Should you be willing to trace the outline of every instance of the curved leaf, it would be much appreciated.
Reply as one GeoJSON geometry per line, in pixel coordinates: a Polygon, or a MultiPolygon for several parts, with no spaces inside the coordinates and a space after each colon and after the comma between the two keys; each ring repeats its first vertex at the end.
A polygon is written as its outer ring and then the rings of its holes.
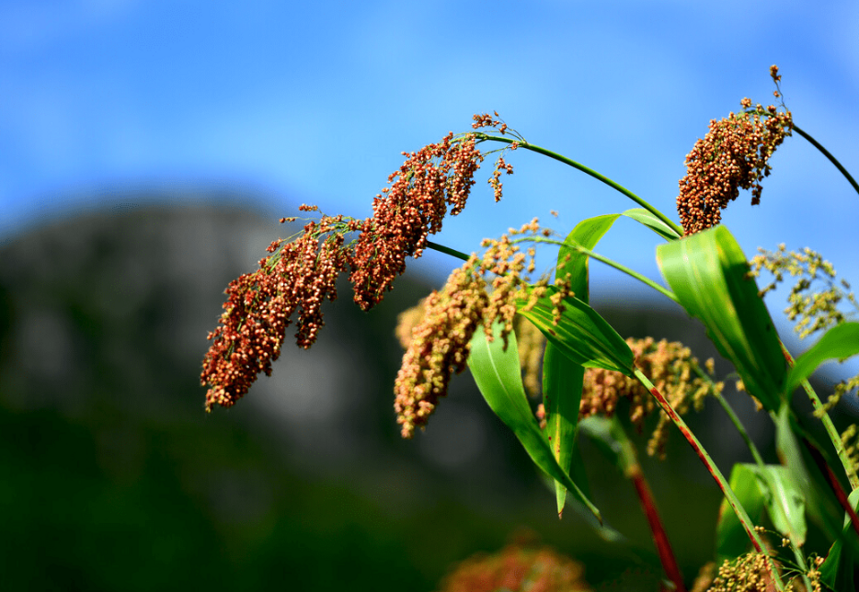
{"type": "MultiPolygon", "coordinates": [[[[579,405],[581,400],[584,370],[582,366],[569,360],[553,343],[548,342],[544,353],[543,368],[543,403],[546,416],[545,434],[557,461],[564,470],[571,474],[572,458],[578,423],[579,405]]],[[[570,288],[581,301],[587,303],[589,298],[588,256],[574,249],[562,245],[559,251],[557,260],[556,279],[570,281],[570,288]]],[[[570,232],[565,241],[593,248],[610,228],[619,216],[618,214],[593,217],[582,221],[570,232]]],[[[558,514],[562,516],[566,498],[566,488],[555,480],[558,514]]],[[[581,473],[584,467],[577,467],[581,473]]]]}
{"type": "Polygon", "coordinates": [[[753,470],[758,478],[758,486],[763,494],[767,510],[774,527],[779,533],[789,538],[796,547],[800,547],[804,544],[807,530],[805,515],[805,497],[797,487],[787,468],[779,465],[767,465],[763,468],[753,465],[753,470]]]}
{"type": "Polygon", "coordinates": [[[663,275],[681,304],[691,316],[698,318],[704,323],[709,336],[721,354],[732,362],[743,381],[748,392],[759,400],[768,411],[777,411],[787,372],[786,364],[774,326],[753,279],[748,276],[748,265],[740,247],[725,226],[719,226],[657,247],[657,260],[663,275]]]}
{"type": "MultiPolygon", "coordinates": [[[[584,370],[582,366],[571,362],[553,343],[547,343],[543,361],[543,403],[546,416],[546,425],[544,434],[555,458],[565,472],[571,473],[572,453],[575,446],[579,409],[582,393],[584,370]]],[[[559,517],[563,514],[566,497],[566,488],[556,480],[556,495],[559,517]]]]}
{"type": "Polygon", "coordinates": [[[584,302],[588,302],[588,265],[589,257],[573,248],[566,246],[566,243],[582,246],[592,250],[621,214],[611,214],[598,216],[581,221],[570,233],[565,240],[565,245],[559,249],[556,279],[569,279],[574,295],[584,302]]]}
{"type": "Polygon", "coordinates": [[[502,324],[497,322],[493,327],[494,339],[490,342],[482,330],[477,331],[471,342],[471,350],[468,363],[479,389],[493,412],[512,430],[536,465],[543,471],[567,488],[576,499],[582,503],[601,521],[600,512],[588,499],[557,462],[531,410],[522,382],[515,334],[509,334],[506,352],[500,335],[502,324]]]}
{"type": "Polygon", "coordinates": [[[822,363],[831,360],[843,360],[859,353],[859,323],[853,322],[847,322],[835,326],[830,329],[810,348],[795,360],[794,366],[790,371],[787,378],[785,392],[787,396],[791,395],[794,389],[804,380],[811,376],[822,363]]]}
{"type": "Polygon", "coordinates": [[[660,219],[651,212],[643,208],[633,208],[623,212],[622,215],[637,221],[643,225],[649,228],[660,236],[669,241],[677,240],[683,237],[677,231],[660,219]]]}
{"type": "Polygon", "coordinates": [[[572,362],[587,367],[596,367],[620,372],[628,376],[633,376],[633,355],[631,349],[615,330],[592,308],[577,298],[570,297],[563,300],[564,310],[556,326],[553,321],[553,305],[549,297],[558,290],[553,286],[548,286],[548,292],[531,310],[524,310],[525,302],[519,302],[519,313],[527,318],[572,362]]]}

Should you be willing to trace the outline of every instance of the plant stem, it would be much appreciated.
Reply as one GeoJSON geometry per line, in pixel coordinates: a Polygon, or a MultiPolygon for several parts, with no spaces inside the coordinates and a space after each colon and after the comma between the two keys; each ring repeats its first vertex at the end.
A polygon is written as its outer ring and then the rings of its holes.
{"type": "Polygon", "coordinates": [[[519,240],[551,244],[568,247],[573,249],[620,271],[636,279],[672,300],[676,303],[679,303],[677,297],[669,290],[643,275],[613,260],[599,254],[581,245],[568,242],[563,242],[544,237],[536,236],[521,239],[519,240]]]}
{"type": "MultiPolygon", "coordinates": [[[[859,488],[859,477],[857,477],[857,472],[846,450],[839,434],[827,412],[822,412],[823,404],[814,390],[811,386],[808,380],[804,380],[801,384],[808,396],[816,413],[814,414],[822,413],[819,417],[831,441],[842,464],[852,490],[859,488]]],[[[784,345],[780,342],[783,354],[790,368],[794,366],[794,359],[784,345]]]]}
{"type": "Polygon", "coordinates": [[[859,184],[831,153],[827,150],[812,137],[796,125],[792,125],[792,129],[805,139],[821,152],[825,156],[829,159],[848,181],[859,194],[859,184]]]}
{"type": "Polygon", "coordinates": [[[701,368],[698,364],[694,364],[694,369],[697,375],[703,380],[709,384],[715,397],[746,444],[750,451],[757,466],[764,468],[765,464],[756,446],[748,434],[745,428],[729,403],[720,392],[716,389],[712,378],[705,372],[701,368]]]}
{"type": "Polygon", "coordinates": [[[427,248],[428,248],[460,259],[464,261],[468,261],[470,257],[464,253],[456,250],[437,243],[430,241],[426,241],[427,248]]]}
{"type": "Polygon", "coordinates": [[[471,134],[479,141],[495,141],[510,144],[515,143],[521,148],[544,155],[577,169],[610,186],[649,211],[676,231],[682,237],[684,232],[682,228],[660,211],[643,199],[621,185],[584,165],[557,153],[522,140],[496,136],[480,132],[471,134]]]}
{"type": "Polygon", "coordinates": [[[771,578],[774,585],[779,592],[784,592],[784,586],[773,561],[767,553],[764,543],[750,518],[721,472],[692,431],[687,426],[668,401],[639,369],[635,367],[634,372],[637,379],[648,389],[671,420],[676,425],[715,480],[746,531],[757,552],[766,555],[771,578]]]}

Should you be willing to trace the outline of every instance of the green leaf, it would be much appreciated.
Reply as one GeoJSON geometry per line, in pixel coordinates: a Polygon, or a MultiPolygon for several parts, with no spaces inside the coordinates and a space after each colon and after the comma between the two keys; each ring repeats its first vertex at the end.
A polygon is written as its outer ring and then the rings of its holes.
{"type": "MultiPolygon", "coordinates": [[[[571,362],[553,343],[547,343],[543,361],[543,401],[546,418],[545,436],[554,456],[561,468],[570,474],[571,468],[572,454],[575,444],[579,410],[579,405],[581,400],[584,370],[582,366],[571,362]]],[[[563,515],[563,510],[566,498],[566,489],[561,483],[556,481],[556,496],[559,516],[563,515]]]]}
{"type": "MultiPolygon", "coordinates": [[[[543,370],[543,402],[547,420],[545,434],[559,465],[570,474],[572,467],[572,454],[575,444],[584,373],[584,368],[568,359],[553,343],[548,342],[544,353],[543,370]]],[[[562,246],[559,251],[556,272],[556,279],[570,281],[570,288],[582,302],[587,303],[589,295],[588,256],[568,246],[562,246]]],[[[610,228],[619,215],[614,214],[587,219],[579,222],[564,242],[593,248],[610,228]]],[[[559,516],[563,514],[566,497],[566,488],[556,480],[556,497],[559,516]]]]}
{"type": "Polygon", "coordinates": [[[702,321],[711,339],[721,354],[733,363],[749,394],[757,398],[768,411],[777,411],[787,372],[786,364],[774,326],[753,279],[748,276],[748,264],[739,246],[725,226],[720,226],[657,247],[657,260],[663,275],[681,304],[690,315],[702,321]]]}
{"type": "MultiPolygon", "coordinates": [[[[720,507],[716,533],[717,564],[726,559],[733,559],[745,553],[750,545],[749,537],[736,514],[724,498],[720,507]]],[[[764,496],[757,484],[757,480],[750,464],[738,463],[733,466],[729,481],[729,485],[752,520],[756,523],[760,521],[764,506],[764,496]]]]}
{"type": "Polygon", "coordinates": [[[777,451],[780,459],[787,469],[796,490],[803,493],[809,516],[822,527],[827,536],[834,541],[839,535],[841,509],[834,500],[828,485],[809,455],[799,443],[796,434],[801,433],[801,429],[790,410],[788,403],[784,403],[778,413],[773,415],[775,422],[777,451]]]}
{"type": "Polygon", "coordinates": [[[676,230],[667,224],[649,211],[643,208],[633,208],[623,212],[622,215],[635,220],[654,231],[655,233],[669,241],[673,241],[682,238],[682,235],[678,234],[676,230]]]}
{"type": "Polygon", "coordinates": [[[588,256],[566,245],[579,245],[592,250],[621,214],[613,214],[594,217],[581,221],[570,233],[565,240],[565,244],[559,250],[556,274],[557,279],[569,279],[575,296],[587,304],[589,299],[588,290],[588,256]]]}
{"type": "MultiPolygon", "coordinates": [[[[843,550],[843,540],[855,540],[855,534],[849,516],[845,515],[845,519],[840,538],[833,543],[825,560],[820,568],[822,581],[834,590],[854,590],[854,567],[859,557],[855,551],[843,550]]],[[[859,510],[859,488],[849,495],[848,502],[855,510],[859,510]]]]}
{"type": "Polygon", "coordinates": [[[789,372],[786,384],[785,394],[786,398],[790,396],[795,388],[804,380],[811,376],[821,364],[830,360],[843,360],[859,353],[859,323],[853,322],[845,322],[831,328],[809,349],[795,360],[794,366],[789,372]]]}
{"type": "MultiPolygon", "coordinates": [[[[765,507],[776,530],[788,538],[798,547],[804,543],[806,534],[805,509],[805,500],[786,468],[779,465],[767,465],[763,467],[754,464],[738,463],[733,466],[729,483],[748,514],[755,522],[759,521],[765,507]]],[[[735,558],[747,551],[749,543],[748,535],[727,502],[723,499],[717,529],[717,552],[719,560],[735,558]]]]}
{"type": "Polygon", "coordinates": [[[758,485],[764,497],[768,513],[775,529],[790,540],[798,548],[804,544],[807,530],[805,518],[805,497],[797,487],[787,468],[779,465],[766,465],[763,469],[753,464],[753,469],[758,479],[758,485]]]}
{"type": "Polygon", "coordinates": [[[547,474],[566,487],[577,500],[586,505],[596,518],[601,521],[600,512],[588,499],[557,462],[531,410],[522,382],[515,334],[509,334],[506,352],[501,335],[502,323],[497,323],[493,325],[494,338],[490,343],[482,329],[477,331],[471,342],[471,350],[468,363],[479,389],[493,412],[512,430],[536,465],[547,474]]]}
{"type": "Polygon", "coordinates": [[[565,308],[557,325],[553,323],[553,305],[549,297],[558,291],[554,286],[548,286],[548,292],[531,310],[524,310],[525,301],[517,302],[518,312],[530,320],[571,362],[587,367],[596,367],[620,372],[628,376],[633,376],[633,352],[620,336],[600,315],[584,302],[574,297],[567,298],[562,301],[565,308]]]}

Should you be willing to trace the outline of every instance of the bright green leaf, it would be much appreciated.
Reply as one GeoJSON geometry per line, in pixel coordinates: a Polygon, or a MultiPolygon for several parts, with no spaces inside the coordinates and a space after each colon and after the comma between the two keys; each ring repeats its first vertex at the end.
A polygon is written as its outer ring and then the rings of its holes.
{"type": "Polygon", "coordinates": [[[633,208],[623,212],[622,215],[635,220],[654,231],[655,233],[669,241],[674,241],[683,237],[673,228],[660,219],[651,212],[643,208],[633,208]]]}
{"type": "MultiPolygon", "coordinates": [[[[746,552],[750,544],[749,537],[738,517],[727,501],[723,499],[720,507],[716,533],[716,549],[718,561],[736,558],[746,552]]],[[[757,484],[755,475],[751,468],[753,465],[738,463],[733,466],[729,482],[731,488],[750,517],[755,522],[759,522],[764,508],[764,496],[757,484]]]]}
{"type": "MultiPolygon", "coordinates": [[[[570,473],[572,454],[575,443],[580,401],[581,401],[584,370],[583,366],[572,363],[553,343],[548,343],[544,352],[543,367],[543,401],[546,418],[545,436],[558,463],[566,472],[570,473]]],[[[559,515],[562,514],[566,497],[566,488],[556,480],[556,495],[559,515]]]]}
{"type": "Polygon", "coordinates": [[[565,471],[561,468],[547,442],[528,403],[521,377],[515,334],[509,334],[506,352],[501,335],[502,323],[496,323],[493,327],[494,338],[490,343],[481,329],[477,331],[471,342],[471,350],[468,363],[479,389],[492,410],[512,430],[536,465],[547,474],[566,487],[575,498],[588,507],[597,519],[601,520],[599,511],[586,497],[565,471]]]}
{"type": "Polygon", "coordinates": [[[853,322],[847,322],[835,326],[830,329],[807,351],[796,359],[794,366],[789,373],[785,391],[787,396],[791,395],[794,389],[804,380],[811,376],[814,371],[823,363],[830,360],[843,360],[859,353],[859,323],[853,322]]]}
{"type": "Polygon", "coordinates": [[[587,304],[589,299],[588,292],[588,256],[567,245],[579,245],[592,250],[620,216],[620,214],[613,214],[594,217],[581,221],[570,233],[565,240],[565,245],[559,249],[556,279],[569,279],[575,296],[587,304]]]}
{"type": "Polygon", "coordinates": [[[786,364],[774,326],[753,279],[748,276],[748,264],[739,246],[725,226],[719,226],[697,234],[657,246],[657,259],[663,275],[686,311],[703,322],[711,339],[721,354],[733,363],[748,392],[759,400],[768,411],[776,411],[779,407],[779,395],[785,382],[786,364]]]}
{"type": "MultiPolygon", "coordinates": [[[[543,403],[547,418],[545,434],[556,458],[562,468],[570,474],[572,467],[572,453],[575,443],[584,372],[584,368],[568,359],[553,343],[548,342],[545,350],[543,365],[543,403]]],[[[556,272],[556,279],[569,281],[571,290],[582,302],[587,303],[589,294],[588,263],[590,257],[565,245],[559,250],[556,272]]],[[[578,224],[568,236],[565,242],[593,248],[610,228],[619,215],[606,215],[584,220],[578,224]]],[[[556,496],[559,515],[562,515],[566,497],[566,488],[556,480],[556,496]]]]}
{"type": "Polygon", "coordinates": [[[519,313],[527,318],[568,358],[574,363],[587,367],[596,367],[620,372],[628,376],[633,376],[633,355],[631,349],[615,330],[595,311],[585,303],[574,297],[564,299],[563,304],[565,308],[557,325],[553,323],[553,305],[549,297],[558,290],[553,286],[548,286],[548,293],[530,310],[523,310],[524,302],[519,303],[520,308],[519,313]]]}

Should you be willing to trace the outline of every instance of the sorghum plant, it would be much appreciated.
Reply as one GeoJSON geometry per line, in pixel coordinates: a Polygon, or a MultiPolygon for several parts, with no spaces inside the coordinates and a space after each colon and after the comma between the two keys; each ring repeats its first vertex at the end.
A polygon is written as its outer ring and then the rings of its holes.
{"type": "MultiPolygon", "coordinates": [[[[208,336],[212,342],[200,381],[208,388],[205,407],[230,406],[245,394],[260,372],[270,374],[293,320],[297,345],[310,348],[323,324],[321,304],[336,297],[335,281],[343,273],[350,277],[356,303],[365,311],[381,301],[411,258],[430,247],[462,260],[445,285],[402,316],[397,332],[406,352],[394,386],[394,406],[404,439],[425,428],[454,375],[469,368],[488,405],[513,432],[537,466],[553,480],[559,517],[567,505],[591,517],[601,533],[611,531],[573,477],[573,447],[580,432],[598,442],[635,487],[670,587],[687,589],[635,451],[616,415],[618,400],[628,399],[631,424],[641,430],[648,415],[659,415],[647,452],[663,457],[665,437],[673,423],[701,459],[725,497],[716,530],[716,565],[701,571],[694,590],[853,590],[853,567],[859,556],[859,490],[854,425],[839,435],[828,414],[836,399],[824,404],[806,380],[822,362],[859,354],[859,324],[853,320],[859,307],[846,282],[836,283],[834,267],[813,250],[764,252],[749,262],[727,228],[721,225],[721,211],[745,189],[751,189],[753,206],[761,201],[763,179],[771,173],[770,158],[784,139],[796,133],[820,148],[859,193],[859,186],[831,154],[797,126],[783,102],[765,107],[743,98],[740,111],[711,124],[686,158],[687,174],[680,180],[677,204],[680,224],[614,181],[566,157],[526,141],[495,114],[475,114],[472,129],[411,153],[373,203],[373,216],[365,220],[323,215],[290,240],[275,240],[256,270],[231,283],[219,326],[208,336]],[[532,221],[502,237],[481,242],[482,250],[468,255],[429,241],[447,214],[456,215],[465,207],[479,168],[488,154],[497,155],[488,181],[497,200],[502,198],[502,175],[514,172],[504,157],[523,148],[559,161],[606,183],[640,206],[623,212],[582,220],[564,238],[532,221]],[[733,364],[742,388],[774,421],[780,464],[767,464],[722,394],[723,383],[715,381],[711,359],[702,365],[683,344],[624,338],[589,305],[589,261],[604,263],[645,283],[701,321],[719,352],[733,364]],[[756,462],[734,464],[727,479],[681,416],[697,407],[714,399],[728,415],[756,462]],[[593,251],[621,215],[643,225],[658,235],[656,258],[667,285],[660,284],[593,251]],[[824,332],[817,342],[795,361],[781,343],[762,298],[771,286],[759,290],[754,279],[764,268],[780,282],[786,273],[801,278],[790,294],[788,314],[803,337],[824,332]],[[792,403],[795,388],[804,389],[829,437],[837,459],[811,441],[792,403]],[[804,549],[808,521],[815,522],[832,544],[825,555],[809,556],[804,549]],[[553,273],[535,276],[535,245],[555,245],[559,250],[553,273]],[[759,524],[766,514],[773,528],[768,532],[759,524]],[[543,400],[533,406],[526,392],[543,400]]],[[[478,574],[491,590],[511,578],[503,565],[526,562],[544,590],[554,589],[547,582],[570,582],[571,565],[550,555],[509,551],[499,562],[464,567],[447,583],[450,590],[478,574]]],[[[835,387],[835,398],[857,389],[858,376],[835,387]]],[[[778,68],[769,70],[781,100],[778,68]]]]}

